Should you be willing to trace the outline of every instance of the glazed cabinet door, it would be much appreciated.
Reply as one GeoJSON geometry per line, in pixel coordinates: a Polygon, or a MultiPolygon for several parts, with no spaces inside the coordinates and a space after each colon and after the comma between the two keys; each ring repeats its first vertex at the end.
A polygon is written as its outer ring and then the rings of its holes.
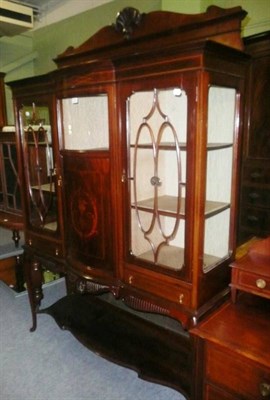
{"type": "Polygon", "coordinates": [[[20,124],[20,136],[22,152],[24,184],[25,184],[26,221],[27,225],[26,232],[27,236],[26,241],[29,246],[39,247],[40,240],[43,240],[46,251],[53,256],[58,256],[63,255],[63,246],[62,242],[63,232],[61,213],[61,187],[62,183],[59,165],[58,147],[58,140],[55,123],[55,110],[53,106],[53,101],[50,97],[44,96],[37,96],[27,100],[23,100],[19,110],[20,124]]]}
{"type": "Polygon", "coordinates": [[[124,224],[125,234],[125,253],[124,278],[127,284],[135,288],[181,305],[190,306],[190,289],[191,271],[188,267],[192,255],[187,243],[191,238],[191,228],[192,220],[186,218],[193,203],[191,195],[192,186],[188,185],[192,171],[188,169],[194,144],[194,135],[188,136],[188,130],[194,129],[194,123],[189,115],[196,115],[196,76],[187,76],[179,75],[173,79],[148,80],[128,86],[123,91],[123,104],[125,108],[126,128],[126,153],[122,179],[123,183],[125,203],[126,207],[124,224]],[[182,278],[183,286],[179,283],[182,278]]]}

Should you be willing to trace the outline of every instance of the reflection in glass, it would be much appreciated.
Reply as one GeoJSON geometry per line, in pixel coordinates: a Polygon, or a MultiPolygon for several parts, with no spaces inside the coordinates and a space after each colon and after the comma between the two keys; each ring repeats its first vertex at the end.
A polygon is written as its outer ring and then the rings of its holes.
{"type": "Polygon", "coordinates": [[[38,228],[47,229],[55,231],[57,228],[57,210],[55,186],[54,165],[53,158],[51,134],[51,129],[49,117],[49,110],[47,106],[36,106],[34,103],[30,106],[24,106],[21,112],[21,119],[24,124],[23,133],[23,138],[24,154],[26,167],[25,172],[28,186],[29,204],[29,215],[31,225],[38,228]]]}

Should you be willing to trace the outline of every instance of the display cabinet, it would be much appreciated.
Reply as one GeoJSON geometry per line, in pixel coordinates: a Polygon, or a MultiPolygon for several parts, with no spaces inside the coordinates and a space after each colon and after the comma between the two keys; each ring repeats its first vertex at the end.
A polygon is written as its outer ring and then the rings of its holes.
{"type": "Polygon", "coordinates": [[[142,374],[174,386],[189,397],[191,385],[191,355],[188,329],[225,299],[229,292],[230,271],[229,264],[234,258],[236,242],[236,222],[238,207],[239,162],[243,109],[243,97],[248,56],[244,54],[240,33],[241,21],[246,14],[240,7],[225,10],[212,5],[204,14],[187,15],[165,12],[142,13],[130,7],[119,13],[115,23],[102,29],[77,48],[70,47],[56,58],[57,69],[49,75],[11,84],[17,109],[25,187],[25,207],[27,219],[27,254],[30,298],[40,299],[41,292],[36,280],[43,259],[59,266],[64,258],[69,295],[47,311],[84,342],[119,362],[127,362],[126,347],[132,340],[134,355],[140,345],[153,361],[144,366],[136,355],[128,363],[142,374]],[[166,318],[176,324],[179,361],[172,360],[166,342],[167,327],[158,332],[155,324],[150,338],[134,339],[133,332],[140,323],[132,317],[137,310],[143,315],[166,318]],[[146,348],[156,337],[164,346],[166,357],[153,362],[156,351],[146,348]],[[103,331],[118,335],[124,347],[112,353],[112,345],[108,337],[101,338],[103,331]],[[125,308],[123,320],[128,320],[128,328],[125,336],[117,318],[120,305],[125,308]],[[119,303],[111,308],[94,296],[102,293],[119,303]],[[103,307],[113,315],[99,320],[103,307]],[[62,215],[64,215],[65,247],[63,243],[62,215]],[[164,376],[166,368],[173,372],[164,376]],[[100,346],[97,337],[103,342],[100,346]]]}
{"type": "Polygon", "coordinates": [[[195,72],[179,70],[168,77],[145,79],[142,92],[142,80],[139,84],[131,83],[126,84],[123,93],[127,106],[125,125],[127,129],[127,161],[123,167],[124,174],[123,181],[126,210],[124,217],[125,235],[125,259],[123,271],[125,281],[130,287],[149,292],[172,302],[174,311],[185,325],[187,316],[196,318],[200,316],[202,306],[207,307],[207,302],[212,300],[214,296],[223,296],[229,281],[227,264],[234,251],[234,229],[236,167],[238,136],[238,127],[235,119],[239,112],[239,99],[242,88],[240,81],[216,71],[214,75],[204,70],[211,59],[212,64],[218,59],[218,48],[213,49],[209,47],[206,54],[205,48],[198,51],[204,56],[204,66],[199,63],[195,72]],[[204,86],[202,92],[198,91],[200,83],[204,86]],[[200,124],[195,124],[200,116],[200,124]]]}
{"type": "Polygon", "coordinates": [[[23,228],[23,223],[20,188],[18,169],[18,164],[16,144],[15,127],[7,125],[6,105],[5,88],[4,80],[5,74],[0,72],[0,226],[12,230],[12,238],[15,242],[15,246],[18,247],[20,236],[20,232],[23,228]]]}
{"type": "Polygon", "coordinates": [[[10,84],[12,88],[16,112],[21,181],[23,189],[23,208],[25,223],[25,258],[24,262],[26,279],[29,292],[33,316],[33,329],[35,329],[36,321],[36,313],[43,295],[42,293],[43,273],[44,267],[56,272],[64,272],[64,252],[62,210],[62,182],[59,157],[59,138],[57,134],[55,99],[52,93],[52,84],[48,76],[43,81],[40,77],[36,79],[26,79],[10,84]]]}

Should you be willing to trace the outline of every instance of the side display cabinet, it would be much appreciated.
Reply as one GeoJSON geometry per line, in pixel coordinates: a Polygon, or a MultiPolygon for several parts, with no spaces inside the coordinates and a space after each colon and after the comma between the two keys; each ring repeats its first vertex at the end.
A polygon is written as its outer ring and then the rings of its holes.
{"type": "Polygon", "coordinates": [[[60,169],[59,148],[59,139],[57,132],[55,98],[53,94],[53,86],[48,76],[36,79],[27,79],[10,83],[12,89],[16,112],[20,168],[20,172],[23,191],[23,209],[25,221],[25,275],[33,317],[33,331],[36,326],[36,314],[43,296],[42,290],[43,276],[44,269],[48,269],[53,272],[60,273],[64,272],[64,238],[62,214],[62,181],[60,169]]]}

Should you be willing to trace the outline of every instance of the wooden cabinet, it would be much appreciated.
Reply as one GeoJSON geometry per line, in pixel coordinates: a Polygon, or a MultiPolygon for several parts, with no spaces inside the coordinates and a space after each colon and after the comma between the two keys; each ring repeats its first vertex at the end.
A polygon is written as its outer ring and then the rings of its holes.
{"type": "Polygon", "coordinates": [[[232,270],[231,289],[232,299],[234,303],[236,300],[238,290],[247,292],[270,299],[270,237],[267,238],[256,242],[252,244],[246,256],[239,259],[231,264],[232,270]]]}
{"type": "Polygon", "coordinates": [[[53,80],[48,76],[18,81],[9,84],[12,88],[16,113],[19,149],[20,173],[23,191],[23,208],[25,223],[25,258],[24,262],[26,279],[29,292],[33,316],[33,330],[36,325],[36,314],[42,297],[43,269],[47,268],[55,272],[64,272],[64,238],[62,208],[62,181],[60,169],[59,146],[60,139],[57,132],[56,115],[56,101],[53,92],[53,80]]]}
{"type": "Polygon", "coordinates": [[[128,40],[112,27],[106,27],[76,49],[70,49],[56,58],[58,69],[54,75],[59,114],[58,129],[63,145],[61,150],[65,198],[65,224],[67,240],[67,278],[72,287],[77,286],[111,291],[135,308],[164,313],[178,319],[187,328],[228,294],[230,274],[228,266],[234,256],[236,237],[236,188],[238,180],[239,151],[244,83],[247,58],[243,53],[238,30],[240,21],[244,14],[239,8],[227,11],[211,6],[205,15],[189,17],[184,38],[180,36],[182,15],[160,12],[142,15],[136,10],[129,8],[120,13],[115,28],[124,24],[123,32],[133,29],[128,40]],[[216,34],[225,13],[233,25],[232,31],[224,36],[216,34]],[[207,36],[203,30],[195,33],[191,23],[208,20],[207,36]],[[156,20],[163,21],[162,27],[157,28],[156,20]],[[175,30],[165,34],[173,25],[175,30]]]}
{"type": "Polygon", "coordinates": [[[270,31],[245,38],[245,51],[251,55],[251,59],[247,81],[247,90],[244,127],[244,141],[242,163],[240,205],[238,242],[242,243],[253,236],[265,237],[270,234],[270,147],[269,139],[270,131],[270,120],[269,113],[270,103],[269,96],[265,95],[270,91],[270,80],[269,76],[270,62],[270,31]]]}
{"type": "MultiPolygon", "coordinates": [[[[212,6],[203,14],[189,16],[167,12],[140,13],[136,9],[128,8],[119,13],[115,24],[105,27],[77,48],[69,48],[55,59],[57,69],[45,76],[12,83],[21,145],[22,173],[26,190],[24,198],[27,221],[26,233],[30,298],[35,306],[41,298],[38,276],[43,259],[58,267],[65,263],[68,288],[67,302],[72,301],[74,292],[96,294],[106,292],[138,311],[175,318],[179,330],[187,329],[228,295],[230,275],[229,263],[233,260],[236,244],[237,188],[239,180],[239,158],[243,110],[243,97],[248,56],[244,54],[240,31],[241,20],[247,14],[239,7],[225,10],[212,6]]],[[[182,351],[186,360],[185,342],[180,339],[182,351]]],[[[179,376],[178,389],[184,386],[179,376]]],[[[190,375],[190,368],[183,375],[190,375]]],[[[61,310],[69,308],[67,304],[61,310]]]]}
{"type": "Polygon", "coordinates": [[[270,346],[269,331],[270,327],[269,322],[270,301],[246,294],[241,296],[239,300],[235,305],[229,302],[223,306],[191,331],[196,343],[196,382],[193,399],[208,400],[220,399],[229,400],[257,400],[270,398],[270,367],[269,358],[270,346]]]}

